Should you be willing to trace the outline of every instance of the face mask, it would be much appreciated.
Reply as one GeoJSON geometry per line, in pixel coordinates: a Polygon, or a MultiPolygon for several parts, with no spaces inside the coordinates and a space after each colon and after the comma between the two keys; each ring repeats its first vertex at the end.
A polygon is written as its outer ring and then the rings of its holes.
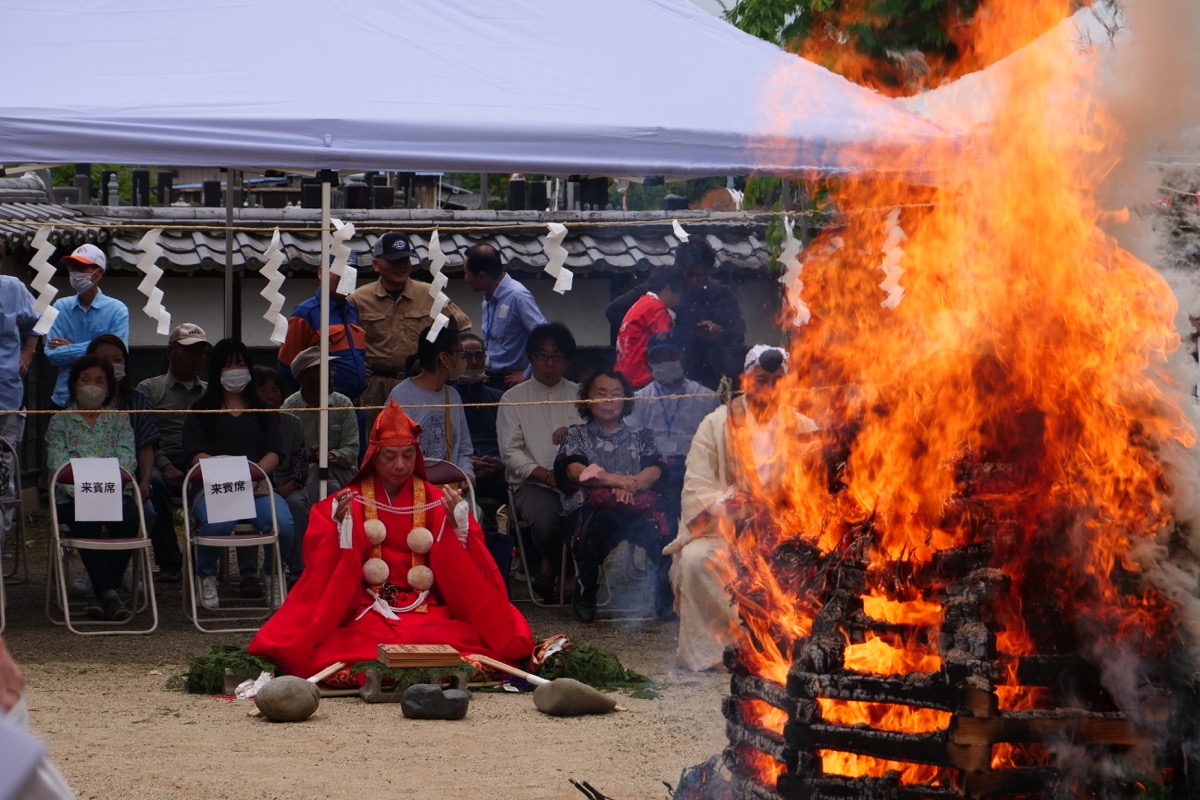
{"type": "Polygon", "coordinates": [[[249,383],[251,379],[251,374],[248,368],[236,368],[227,370],[221,372],[221,385],[226,391],[233,392],[241,392],[249,383]]]}
{"type": "Polygon", "coordinates": [[[650,365],[650,369],[653,379],[661,384],[672,385],[680,382],[684,377],[684,371],[680,361],[668,361],[650,365]]]}
{"type": "Polygon", "coordinates": [[[447,378],[448,381],[457,381],[462,375],[464,371],[465,363],[463,359],[459,356],[455,356],[454,364],[449,370],[447,378]]]}
{"type": "Polygon", "coordinates": [[[69,278],[70,284],[75,292],[79,294],[85,293],[93,287],[92,275],[88,273],[78,272],[69,272],[69,278]]]}
{"type": "Polygon", "coordinates": [[[107,390],[103,387],[92,384],[77,387],[76,392],[77,405],[82,409],[89,410],[95,410],[100,408],[103,404],[107,395],[107,390]]]}
{"type": "Polygon", "coordinates": [[[485,374],[484,368],[471,368],[469,369],[464,369],[458,379],[458,383],[463,384],[476,384],[484,380],[485,374]]]}
{"type": "Polygon", "coordinates": [[[126,365],[123,363],[114,363],[111,364],[116,380],[120,381],[124,379],[126,375],[126,365]]]}

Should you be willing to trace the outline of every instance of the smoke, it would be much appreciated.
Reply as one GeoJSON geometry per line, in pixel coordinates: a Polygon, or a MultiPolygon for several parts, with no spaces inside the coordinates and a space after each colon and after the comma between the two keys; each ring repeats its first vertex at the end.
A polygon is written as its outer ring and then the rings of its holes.
{"type": "MultiPolygon", "coordinates": [[[[1125,136],[1120,160],[1100,189],[1101,206],[1115,210],[1148,208],[1160,196],[1163,177],[1161,165],[1173,153],[1193,147],[1200,138],[1200,85],[1192,77],[1200,72],[1200,5],[1193,0],[1107,0],[1092,11],[1113,34],[1110,41],[1091,41],[1099,59],[1099,97],[1125,136]]],[[[1193,331],[1189,316],[1200,316],[1200,272],[1179,269],[1164,258],[1164,247],[1145,212],[1125,215],[1124,222],[1110,224],[1110,230],[1124,248],[1160,271],[1177,298],[1176,326],[1183,344],[1170,356],[1169,367],[1190,409],[1194,426],[1200,418],[1192,401],[1200,373],[1188,342],[1193,331]]],[[[1200,632],[1200,611],[1194,599],[1200,569],[1192,565],[1164,563],[1172,556],[1165,547],[1148,547],[1155,551],[1139,553],[1158,587],[1178,601],[1193,635],[1200,632]]],[[[1200,459],[1194,449],[1170,448],[1161,454],[1172,474],[1177,520],[1200,533],[1200,459]]],[[[1200,539],[1192,537],[1189,549],[1200,558],[1200,539]]]]}

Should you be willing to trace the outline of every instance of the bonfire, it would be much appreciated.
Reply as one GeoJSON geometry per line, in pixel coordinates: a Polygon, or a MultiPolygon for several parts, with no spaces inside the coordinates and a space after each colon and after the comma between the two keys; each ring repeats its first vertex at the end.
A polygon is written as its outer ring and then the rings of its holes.
{"type": "MultiPolygon", "coordinates": [[[[1190,633],[1170,574],[1194,562],[1180,504],[1194,465],[1187,395],[1168,370],[1168,358],[1179,346],[1176,299],[1159,273],[1121,248],[1104,227],[1117,218],[1097,201],[1097,188],[1117,163],[1122,134],[1096,95],[1089,59],[1037,57],[1024,58],[990,121],[952,149],[924,154],[932,178],[916,186],[911,178],[840,180],[831,188],[840,221],[807,247],[790,273],[785,325],[791,329],[792,370],[776,399],[816,420],[823,430],[820,449],[782,441],[767,455],[746,441],[736,448],[747,465],[769,457],[788,467],[783,489],[756,498],[761,511],[749,525],[724,530],[733,555],[728,581],[744,626],[743,642],[726,656],[733,675],[727,758],[742,796],[1090,796],[1112,786],[1180,782],[1195,700],[1186,687],[1195,668],[1190,633]]],[[[988,64],[1067,17],[1068,2],[992,2],[969,57],[988,64]]]]}

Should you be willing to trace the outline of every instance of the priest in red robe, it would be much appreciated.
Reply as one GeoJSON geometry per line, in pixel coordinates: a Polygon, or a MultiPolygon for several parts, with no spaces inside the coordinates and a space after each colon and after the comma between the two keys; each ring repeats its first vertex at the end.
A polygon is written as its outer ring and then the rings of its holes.
{"type": "MultiPolygon", "coordinates": [[[[440,489],[425,481],[424,463],[419,444],[421,429],[393,401],[375,421],[360,470],[343,490],[313,507],[303,545],[305,571],[283,605],[252,639],[247,651],[275,662],[285,673],[307,678],[337,662],[354,663],[375,658],[379,644],[448,644],[463,653],[480,653],[517,665],[528,661],[534,646],[529,624],[508,598],[506,585],[484,543],[484,534],[456,491],[440,489]]],[[[357,685],[346,667],[326,680],[332,684],[357,685]]]]}

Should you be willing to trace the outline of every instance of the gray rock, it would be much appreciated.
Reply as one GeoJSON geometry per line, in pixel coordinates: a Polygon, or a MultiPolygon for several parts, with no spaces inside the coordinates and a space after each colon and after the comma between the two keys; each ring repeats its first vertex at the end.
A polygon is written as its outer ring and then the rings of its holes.
{"type": "Polygon", "coordinates": [[[312,682],[293,676],[281,676],[268,681],[260,690],[255,698],[255,704],[262,714],[269,720],[277,722],[291,722],[305,720],[317,710],[320,698],[318,687],[312,682]]]}
{"type": "Polygon", "coordinates": [[[457,689],[442,690],[439,686],[428,684],[415,684],[405,691],[401,701],[402,714],[407,718],[415,719],[458,720],[464,718],[468,710],[469,696],[467,692],[457,689]]]}
{"type": "Polygon", "coordinates": [[[574,716],[609,713],[617,708],[616,700],[590,686],[570,678],[556,678],[549,683],[537,686],[533,693],[534,706],[543,713],[555,716],[574,716]]]}

